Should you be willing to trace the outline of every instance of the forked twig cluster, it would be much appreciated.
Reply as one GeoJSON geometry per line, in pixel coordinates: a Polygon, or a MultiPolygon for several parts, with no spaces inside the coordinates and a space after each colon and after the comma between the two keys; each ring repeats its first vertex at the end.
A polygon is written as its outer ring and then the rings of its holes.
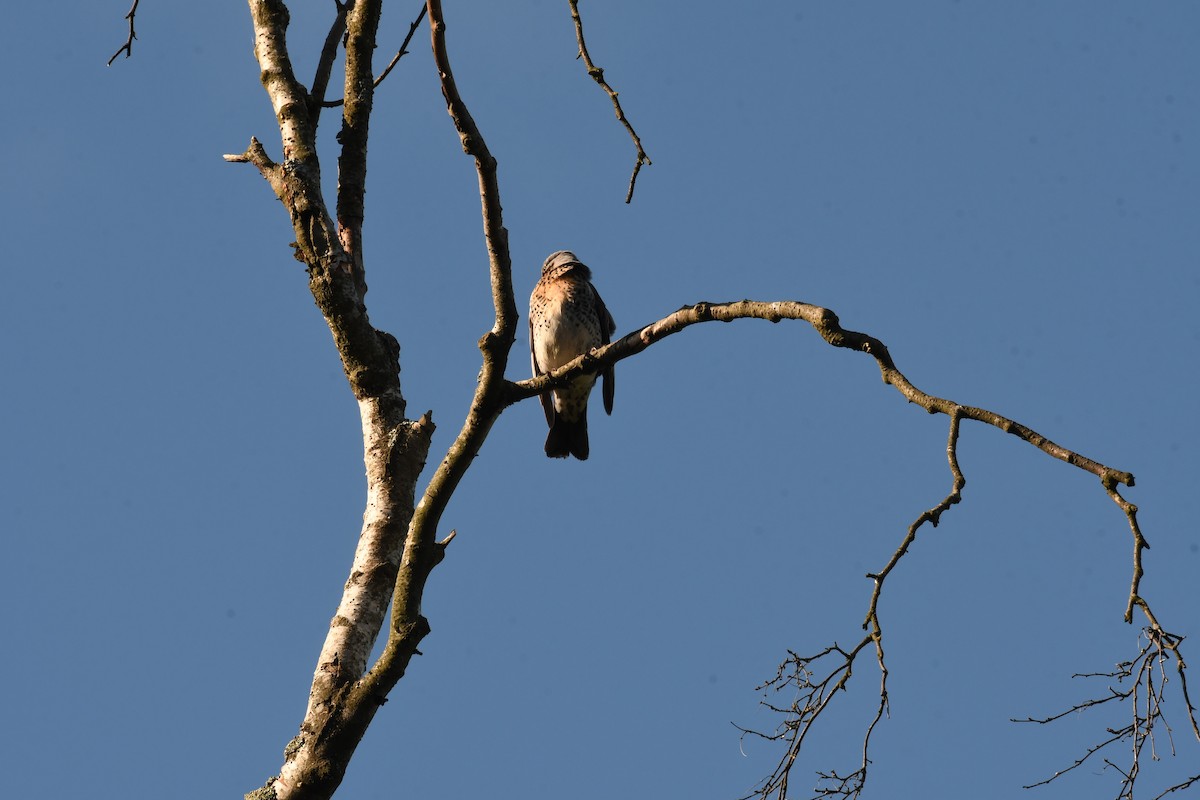
{"type": "Polygon", "coordinates": [[[853,674],[853,665],[859,654],[872,643],[880,678],[876,711],[863,736],[858,767],[847,773],[817,770],[814,797],[858,798],[865,788],[870,764],[869,752],[871,737],[878,723],[889,713],[888,672],[883,645],[883,628],[879,616],[879,606],[884,582],[915,541],[919,528],[928,523],[936,528],[943,513],[960,501],[966,482],[956,457],[962,411],[956,408],[950,412],[950,428],[947,445],[947,457],[952,477],[952,489],[937,505],[921,514],[909,527],[900,544],[883,569],[866,575],[874,584],[863,627],[868,633],[849,651],[835,643],[812,656],[800,656],[790,650],[774,676],[757,689],[778,693],[786,689],[794,689],[795,700],[786,707],[762,700],[762,705],[785,718],[772,733],[766,734],[739,726],[743,736],[752,735],[771,740],[785,740],[788,746],[775,767],[744,800],[757,796],[765,799],[774,796],[782,800],[788,796],[790,772],[797,761],[806,738],[837,692],[845,690],[853,674]],[[814,680],[817,664],[823,665],[822,677],[814,680]]]}
{"type": "Polygon", "coordinates": [[[123,52],[128,59],[132,54],[132,46],[135,39],[137,38],[135,30],[135,19],[140,0],[133,0],[132,6],[124,18],[128,23],[128,34],[126,42],[113,54],[107,62],[109,67],[123,52]]]}
{"type": "MultiPolygon", "coordinates": [[[[1190,700],[1186,680],[1186,664],[1178,651],[1183,637],[1164,631],[1157,627],[1146,626],[1139,638],[1140,650],[1132,660],[1118,663],[1111,672],[1075,674],[1071,677],[1106,683],[1104,692],[1079,702],[1056,714],[1040,718],[1028,717],[1011,721],[1047,725],[1079,712],[1090,711],[1109,705],[1128,706],[1129,720],[1125,725],[1105,728],[1106,737],[1090,747],[1070,765],[1041,780],[1023,787],[1030,788],[1046,785],[1087,763],[1095,756],[1104,753],[1098,760],[1121,776],[1117,800],[1132,799],[1147,747],[1152,760],[1161,758],[1160,741],[1171,755],[1175,754],[1174,733],[1165,716],[1166,694],[1171,678],[1167,665],[1173,664],[1186,715],[1193,734],[1200,740],[1200,726],[1197,722],[1196,710],[1190,700]],[[1127,766],[1122,767],[1109,757],[1113,745],[1125,744],[1129,749],[1127,766]]],[[[1154,800],[1189,787],[1200,779],[1197,774],[1162,791],[1154,800]]]]}

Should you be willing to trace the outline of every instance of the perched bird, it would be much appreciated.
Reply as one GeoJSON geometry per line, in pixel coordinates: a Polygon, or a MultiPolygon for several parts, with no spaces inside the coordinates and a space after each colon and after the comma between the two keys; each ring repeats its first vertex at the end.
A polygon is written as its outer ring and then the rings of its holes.
{"type": "MultiPolygon", "coordinates": [[[[531,295],[529,319],[532,368],[535,377],[547,373],[608,342],[617,328],[603,301],[591,282],[591,271],[570,251],[558,251],[551,254],[543,264],[540,278],[531,295]]],[[[543,394],[540,398],[550,430],[545,443],[546,456],[554,458],[564,458],[571,454],[580,460],[588,459],[587,402],[597,376],[593,373],[578,376],[568,385],[543,394]]],[[[609,366],[602,374],[602,393],[606,413],[611,414],[615,387],[613,368],[609,366]]]]}

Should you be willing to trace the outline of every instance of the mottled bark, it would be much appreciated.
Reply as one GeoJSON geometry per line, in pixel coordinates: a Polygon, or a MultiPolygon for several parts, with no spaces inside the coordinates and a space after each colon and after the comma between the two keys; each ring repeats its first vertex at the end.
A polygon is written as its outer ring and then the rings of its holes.
{"type": "Polygon", "coordinates": [[[311,292],[329,327],[351,389],[360,406],[367,484],[367,505],[351,572],[320,653],[305,715],[298,734],[287,747],[279,776],[252,795],[257,797],[324,798],[333,794],[365,729],[404,670],[429,626],[419,615],[391,629],[384,656],[368,673],[367,662],[387,615],[389,597],[403,568],[424,578],[440,558],[425,553],[405,566],[405,540],[413,516],[416,481],[426,460],[434,426],[428,414],[415,421],[406,418],[399,373],[399,345],[393,336],[372,327],[363,299],[365,287],[361,242],[366,171],[366,151],[372,92],[371,61],[380,2],[357,0],[345,13],[348,70],[343,115],[343,149],[339,160],[338,223],[333,222],[322,192],[315,138],[318,107],[294,75],[286,47],[288,9],[278,0],[250,0],[260,74],[278,121],[283,161],[273,163],[256,138],[245,153],[227,159],[253,163],[265,177],[293,220],[296,256],[307,266],[311,292]]]}

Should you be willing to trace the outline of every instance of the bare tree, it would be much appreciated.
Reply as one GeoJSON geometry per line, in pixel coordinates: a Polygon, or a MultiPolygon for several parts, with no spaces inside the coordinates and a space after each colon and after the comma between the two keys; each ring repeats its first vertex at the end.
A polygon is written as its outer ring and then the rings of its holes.
{"type": "MultiPolygon", "coordinates": [[[[1144,760],[1144,748],[1162,728],[1167,683],[1177,679],[1180,705],[1193,735],[1200,738],[1195,709],[1188,695],[1180,636],[1163,628],[1140,589],[1143,551],[1149,546],[1139,527],[1136,507],[1124,498],[1121,487],[1133,487],[1134,476],[1059,445],[1029,427],[994,412],[928,394],[906,379],[879,338],[843,328],[833,310],[795,301],[703,303],[686,306],[534,379],[511,380],[506,377],[519,320],[495,159],[455,85],[440,0],[428,0],[417,14],[404,43],[382,72],[373,64],[382,0],[338,0],[314,77],[306,86],[294,73],[286,38],[290,13],[283,0],[249,0],[256,60],[279,127],[279,161],[254,137],[244,152],[224,158],[256,167],[290,216],[295,235],[295,257],[306,266],[311,292],[329,327],[361,417],[368,496],[362,529],[345,589],[318,658],[308,703],[298,734],[287,745],[278,775],[247,798],[293,800],[333,796],[366,730],[431,629],[420,608],[425,585],[456,533],[440,531],[443,513],[499,416],[512,405],[564,386],[581,375],[597,373],[699,323],[746,319],[803,321],[829,345],[871,356],[885,383],[911,404],[948,419],[947,463],[951,487],[943,499],[912,522],[888,561],[875,574],[862,628],[851,645],[830,645],[804,655],[793,651],[762,688],[771,694],[787,688],[792,702],[767,705],[782,716],[777,730],[742,732],[782,743],[780,761],[754,794],[787,798],[792,770],[814,726],[848,684],[862,655],[878,670],[878,703],[853,770],[818,772],[817,796],[858,797],[867,783],[871,734],[888,711],[888,672],[880,610],[885,583],[926,525],[934,526],[961,499],[966,480],[956,454],[963,421],[977,422],[1010,434],[1042,453],[1092,475],[1127,521],[1132,543],[1132,578],[1124,614],[1127,624],[1140,615],[1144,646],[1113,672],[1083,676],[1121,685],[1068,708],[1070,712],[1117,704],[1129,708],[1130,724],[1112,730],[1048,782],[1086,762],[1113,744],[1127,742],[1132,758],[1120,767],[1120,797],[1131,797],[1144,760]],[[490,329],[480,338],[481,368],[471,405],[458,433],[425,486],[417,483],[428,458],[434,425],[431,414],[409,415],[400,379],[398,340],[373,326],[367,311],[362,232],[368,139],[375,89],[402,57],[423,20],[428,22],[433,61],[454,127],[477,172],[494,315],[490,329]],[[340,108],[338,179],[332,214],[322,185],[316,138],[322,112],[340,108]],[[338,54],[345,53],[342,99],[326,99],[338,54]],[[382,652],[372,663],[371,655],[381,632],[386,636],[382,652]]],[[[614,91],[587,50],[577,0],[568,0],[580,55],[588,75],[606,92],[635,149],[635,163],[625,202],[631,201],[640,169],[651,162],[614,91]]],[[[129,38],[113,57],[132,54],[137,1],[128,12],[129,38]]],[[[1200,774],[1166,789],[1160,797],[1200,781],[1200,774]]],[[[1047,724],[1065,713],[1023,721],[1047,724]]]]}

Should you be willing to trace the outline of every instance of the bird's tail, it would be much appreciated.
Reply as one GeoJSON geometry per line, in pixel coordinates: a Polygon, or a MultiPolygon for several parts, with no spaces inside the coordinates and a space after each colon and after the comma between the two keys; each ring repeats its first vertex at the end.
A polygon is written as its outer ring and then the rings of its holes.
{"type": "Polygon", "coordinates": [[[565,458],[570,454],[580,460],[586,460],[589,455],[589,446],[586,413],[576,421],[571,422],[566,420],[561,416],[557,416],[551,425],[545,444],[545,452],[548,457],[555,458],[565,458]]]}

